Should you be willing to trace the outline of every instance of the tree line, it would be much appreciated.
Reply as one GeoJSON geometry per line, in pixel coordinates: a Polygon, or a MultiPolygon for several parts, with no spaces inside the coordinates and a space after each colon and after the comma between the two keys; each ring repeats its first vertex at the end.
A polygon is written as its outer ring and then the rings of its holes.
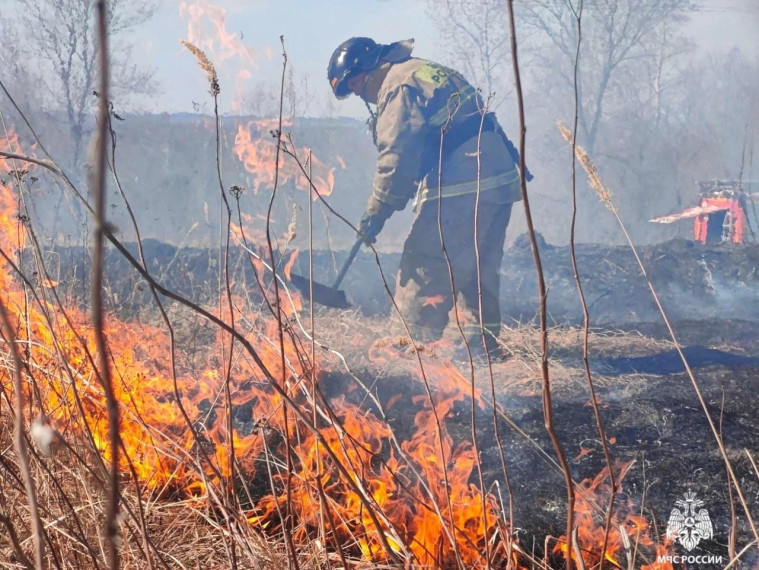
{"type": "MultiPolygon", "coordinates": [[[[646,243],[688,233],[688,224],[665,226],[648,224],[647,220],[697,203],[697,179],[754,177],[753,150],[759,124],[759,62],[736,49],[726,53],[699,55],[693,41],[686,36],[684,27],[698,6],[689,0],[533,0],[517,4],[519,55],[523,68],[528,133],[527,160],[537,179],[530,185],[540,226],[549,241],[566,242],[570,150],[558,134],[556,120],[570,124],[574,113],[575,73],[578,96],[578,143],[584,146],[603,173],[636,240],[646,243]],[[577,24],[576,12],[582,7],[581,28],[577,24]]],[[[84,172],[86,146],[93,124],[98,46],[92,28],[95,0],[17,0],[0,6],[0,29],[6,49],[0,51],[0,77],[24,110],[60,124],[70,138],[69,156],[55,157],[75,172],[84,172]]],[[[449,62],[482,89],[485,98],[512,133],[517,133],[506,6],[502,0],[426,0],[430,18],[439,32],[449,62]]],[[[108,3],[112,43],[113,97],[122,109],[142,96],[155,94],[161,89],[154,69],[133,57],[134,31],[152,18],[158,5],[152,0],[113,0],[108,3]]],[[[578,236],[579,241],[604,241],[617,239],[614,222],[586,187],[579,193],[578,236]]],[[[294,77],[291,68],[286,91],[286,115],[298,115],[313,97],[312,81],[304,74],[294,77]]],[[[280,86],[251,85],[243,112],[258,114],[274,111],[280,86]]],[[[0,109],[10,109],[4,97],[0,109]]]]}

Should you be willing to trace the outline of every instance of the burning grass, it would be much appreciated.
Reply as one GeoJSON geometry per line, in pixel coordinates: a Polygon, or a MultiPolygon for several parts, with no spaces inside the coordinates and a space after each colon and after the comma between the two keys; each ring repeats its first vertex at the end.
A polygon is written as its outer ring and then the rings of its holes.
{"type": "MultiPolygon", "coordinates": [[[[109,318],[106,332],[122,413],[121,433],[124,449],[121,533],[123,559],[127,567],[143,566],[146,559],[178,567],[227,567],[233,547],[242,567],[282,567],[287,561],[284,534],[291,534],[302,563],[321,564],[340,559],[380,563],[402,556],[422,567],[486,567],[485,551],[495,566],[530,564],[512,540],[501,492],[482,493],[476,484],[476,458],[465,424],[456,419],[472,405],[470,380],[448,361],[448,340],[414,349],[406,339],[385,336],[383,319],[366,319],[354,312],[324,312],[315,321],[319,344],[317,361],[308,361],[309,347],[292,314],[285,328],[283,362],[277,325],[258,310],[236,312],[272,378],[283,379],[287,402],[271,387],[265,374],[223,333],[197,335],[197,314],[176,307],[170,311],[178,345],[172,359],[171,338],[159,326],[109,318]],[[230,461],[226,409],[231,409],[235,443],[234,468],[230,461]],[[417,352],[432,386],[432,400],[426,397],[417,352]],[[224,402],[225,374],[229,376],[231,407],[224,402]],[[176,402],[179,395],[191,423],[187,425],[176,402]],[[312,383],[314,363],[320,380],[312,383]],[[170,372],[176,369],[176,389],[170,372]]],[[[28,308],[19,341],[27,355],[26,382],[32,396],[27,419],[42,413],[59,433],[60,443],[51,458],[36,454],[33,462],[42,518],[61,567],[98,567],[102,553],[101,530],[106,486],[102,461],[106,458],[103,396],[90,357],[92,350],[85,318],[72,306],[46,314],[28,308]]],[[[510,361],[493,365],[499,380],[499,395],[539,391],[534,349],[536,330],[526,326],[505,330],[501,340],[514,354],[510,361]]],[[[4,455],[4,510],[28,548],[27,512],[12,453],[4,455]]],[[[653,343],[643,337],[596,334],[593,342],[630,348],[653,343]]],[[[486,375],[482,366],[476,367],[475,409],[484,416],[486,375]]],[[[577,330],[556,330],[558,350],[571,350],[577,330]]],[[[6,362],[3,388],[7,405],[11,404],[10,365],[6,362]]],[[[235,298],[235,307],[250,306],[251,299],[235,298]]],[[[2,436],[8,441],[12,430],[6,422],[2,436]]],[[[17,556],[6,542],[7,561],[17,556]]]]}
{"type": "MultiPolygon", "coordinates": [[[[496,398],[536,396],[540,389],[536,328],[526,325],[504,330],[501,340],[513,357],[488,367],[451,363],[452,337],[424,346],[399,336],[388,336],[385,319],[365,319],[356,312],[321,312],[314,320],[317,344],[312,347],[299,299],[261,279],[256,287],[239,280],[218,308],[171,302],[163,320],[155,307],[142,309],[139,320],[108,316],[104,330],[120,413],[121,555],[126,565],[279,567],[297,560],[315,565],[400,563],[428,567],[534,567],[538,564],[516,539],[508,517],[510,497],[495,462],[485,466],[474,433],[490,423],[489,381],[497,377],[496,398]]],[[[30,464],[51,563],[65,569],[104,566],[102,527],[106,497],[108,459],[106,403],[95,358],[95,345],[89,319],[80,308],[52,294],[57,289],[33,283],[7,255],[3,273],[4,303],[12,313],[13,333],[4,342],[15,342],[24,355],[22,370],[26,425],[38,426],[27,434],[37,447],[30,464]]],[[[0,539],[8,560],[29,561],[29,516],[17,454],[3,454],[2,515],[21,543],[0,539]]],[[[10,214],[18,207],[7,187],[2,189],[5,215],[2,251],[22,250],[27,228],[10,214]]],[[[657,344],[646,337],[596,332],[590,346],[628,354],[657,344]]],[[[604,532],[598,519],[609,489],[597,491],[601,497],[579,540],[591,559],[604,532]]],[[[578,330],[552,330],[556,356],[573,356],[578,330]]],[[[0,379],[6,411],[19,404],[11,382],[14,366],[6,358],[0,379]]],[[[557,357],[554,369],[558,391],[576,389],[577,380],[557,357]]],[[[3,435],[6,450],[11,437],[10,414],[4,414],[3,435]]],[[[265,275],[263,263],[254,260],[259,275],[265,275]]],[[[655,544],[646,534],[645,548],[655,544]]]]}
{"type": "MultiPolygon", "coordinates": [[[[437,343],[419,344],[389,332],[386,319],[363,318],[358,311],[318,311],[311,326],[307,309],[267,269],[267,249],[250,246],[253,281],[235,265],[218,304],[200,306],[164,287],[132,258],[145,286],[163,294],[133,314],[123,310],[110,312],[103,328],[120,416],[120,557],[127,567],[374,567],[381,565],[446,568],[561,568],[571,551],[573,561],[624,567],[668,568],[654,557],[668,548],[659,541],[663,528],[641,515],[645,502],[632,493],[621,499],[598,452],[598,434],[588,413],[586,383],[581,364],[583,332],[575,328],[551,328],[550,368],[559,427],[571,450],[578,528],[575,540],[561,536],[560,469],[548,450],[542,414],[541,331],[529,324],[504,329],[500,340],[510,359],[487,364],[456,360],[455,331],[437,343]]],[[[32,515],[37,512],[43,525],[49,564],[61,568],[104,567],[107,547],[103,537],[109,459],[107,407],[90,319],[78,304],[67,299],[49,276],[35,242],[31,273],[19,261],[20,252],[34,234],[18,200],[23,174],[16,174],[14,183],[0,187],[0,250],[5,254],[0,279],[11,324],[4,333],[4,346],[17,345],[23,361],[17,368],[6,354],[0,369],[3,413],[0,521],[8,531],[0,540],[7,563],[30,567],[32,515]],[[26,489],[22,453],[11,451],[11,413],[20,403],[30,451],[32,490],[26,489]],[[29,507],[32,492],[40,507],[29,507]]],[[[597,330],[589,333],[589,352],[610,358],[658,352],[672,346],[640,334],[597,330]]],[[[616,481],[633,468],[643,445],[638,424],[660,421],[654,404],[633,418],[630,426],[615,424],[608,443],[624,450],[624,464],[614,466],[616,481]]],[[[631,381],[632,375],[597,376],[597,384],[611,397],[631,381]]],[[[122,256],[129,252],[115,238],[112,242],[122,256]]]]}
{"type": "MultiPolygon", "coordinates": [[[[48,545],[49,559],[46,567],[69,569],[100,568],[104,567],[102,531],[105,515],[106,485],[102,471],[89,469],[85,459],[75,451],[87,447],[68,440],[70,446],[60,450],[51,458],[36,458],[33,473],[42,516],[49,541],[48,545]]],[[[155,562],[159,555],[170,568],[226,568],[230,561],[222,537],[224,532],[216,515],[208,509],[207,501],[194,498],[175,500],[137,495],[133,481],[125,474],[121,496],[124,515],[120,523],[122,536],[120,551],[123,567],[129,569],[146,568],[146,549],[150,552],[151,567],[159,567],[155,562]],[[143,521],[135,522],[135,517],[141,517],[143,521]]],[[[3,499],[2,511],[18,534],[21,549],[28,558],[31,551],[31,538],[26,530],[29,523],[29,513],[14,465],[17,457],[7,450],[3,455],[3,475],[0,482],[3,499]]],[[[283,546],[252,533],[245,537],[246,563],[240,566],[267,569],[281,568],[287,564],[283,546]]],[[[23,559],[13,547],[8,534],[4,532],[0,537],[0,568],[23,568],[23,559]]],[[[4,420],[0,434],[0,443],[5,451],[10,447],[10,428],[4,420]]]]}
{"type": "MultiPolygon", "coordinates": [[[[263,304],[251,305],[251,298],[231,292],[217,322],[240,324],[219,330],[205,350],[205,363],[176,344],[171,329],[108,317],[104,329],[121,418],[120,434],[122,486],[132,486],[134,505],[122,494],[121,542],[141,550],[145,560],[167,561],[172,555],[153,544],[148,505],[167,501],[183,511],[191,505],[219,528],[226,558],[256,557],[255,532],[285,537],[293,556],[316,536],[345,558],[379,561],[407,559],[423,564],[478,563],[483,549],[494,559],[510,558],[508,532],[501,529],[497,503],[469,482],[474,463],[471,445],[454,444],[439,419],[466,393],[460,377],[451,373],[448,385],[441,381],[429,401],[416,397],[416,434],[399,443],[379,415],[338,396],[323,398],[317,379],[335,365],[327,358],[309,359],[303,337],[293,329],[298,302],[267,287],[262,289],[263,304]],[[267,315],[266,307],[282,307],[277,319],[267,315]],[[434,417],[439,427],[429,432],[434,417]]],[[[106,463],[110,460],[105,394],[101,386],[93,332],[83,311],[35,288],[7,257],[4,269],[5,303],[12,312],[12,328],[7,329],[4,342],[17,344],[24,354],[22,369],[6,364],[1,382],[7,409],[21,405],[29,423],[34,416],[42,417],[37,434],[47,431],[62,450],[51,460],[35,455],[35,482],[50,462],[64,470],[49,473],[51,487],[31,490],[46,500],[39,511],[50,535],[66,525],[62,533],[97,565],[103,546],[86,523],[101,518],[106,463]],[[24,377],[20,394],[11,383],[13,370],[24,377]],[[60,513],[46,509],[55,490],[60,513]]],[[[18,251],[26,238],[25,227],[7,216],[2,251],[18,251]]],[[[10,524],[21,535],[25,526],[14,502],[4,506],[10,524]]],[[[4,481],[11,495],[22,492],[18,477],[4,481]]],[[[4,187],[5,212],[12,212],[18,206],[4,187]]],[[[8,473],[15,473],[16,460],[8,456],[8,473]]],[[[39,452],[54,451],[37,438],[39,452]]],[[[61,549],[50,540],[52,554],[61,549]]],[[[15,555],[27,563],[20,549],[15,555]]]]}
{"type": "MultiPolygon", "coordinates": [[[[526,505],[528,511],[565,511],[556,496],[562,471],[533,427],[547,421],[541,410],[540,330],[526,325],[504,330],[501,340],[511,359],[491,364],[455,362],[452,336],[424,346],[388,333],[386,320],[362,318],[357,312],[320,312],[310,325],[300,300],[273,278],[264,261],[274,253],[248,244],[254,283],[235,274],[225,281],[217,306],[200,306],[164,287],[134,257],[131,261],[147,285],[159,293],[138,319],[110,313],[101,330],[94,330],[83,308],[64,299],[48,275],[35,242],[35,280],[19,267],[19,253],[34,232],[21,207],[22,174],[14,175],[15,185],[0,187],[0,234],[2,302],[10,314],[0,375],[3,456],[0,478],[0,522],[8,531],[0,540],[7,564],[31,567],[34,520],[42,521],[47,564],[61,568],[105,567],[109,545],[102,533],[112,486],[107,465],[112,456],[106,393],[95,337],[102,332],[119,412],[119,556],[126,567],[238,568],[326,567],[555,568],[571,561],[615,567],[669,568],[654,556],[666,551],[661,530],[639,514],[644,502],[620,493],[620,483],[637,458],[612,466],[584,460],[590,453],[581,445],[598,437],[592,420],[571,427],[583,438],[572,465],[585,473],[574,484],[578,528],[574,536],[553,538],[556,520],[525,536],[519,522],[531,520],[516,504],[536,497],[554,506],[526,505]],[[33,442],[26,468],[27,449],[12,440],[11,415],[14,410],[22,412],[22,442],[33,442]],[[528,405],[517,422],[510,406],[520,399],[528,405]],[[9,359],[11,345],[19,349],[21,364],[9,359]]],[[[577,329],[552,329],[551,376],[566,419],[586,407],[587,395],[577,398],[585,381],[577,366],[582,335],[577,329]]],[[[588,349],[612,355],[628,355],[669,346],[642,336],[593,331],[588,349]]],[[[129,251],[109,233],[112,244],[126,257],[129,251]]],[[[600,378],[600,387],[608,386],[628,379],[600,378]]],[[[238,226],[235,236],[244,243],[247,234],[238,226]]]]}

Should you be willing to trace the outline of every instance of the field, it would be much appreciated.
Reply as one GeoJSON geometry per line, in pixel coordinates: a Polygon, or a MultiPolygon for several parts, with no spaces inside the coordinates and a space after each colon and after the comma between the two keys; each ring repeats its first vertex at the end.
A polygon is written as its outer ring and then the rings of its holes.
{"type": "MultiPolygon", "coordinates": [[[[120,550],[125,567],[226,568],[281,567],[296,558],[309,568],[393,564],[481,567],[563,567],[567,497],[565,475],[545,426],[540,330],[535,323],[534,270],[528,250],[510,249],[504,257],[502,291],[506,326],[500,339],[509,359],[492,362],[462,360],[454,327],[438,343],[418,344],[389,328],[388,302],[380,279],[370,277],[375,257],[363,254],[345,282],[353,307],[342,311],[315,307],[279,291],[284,313],[279,321],[271,316],[273,285],[261,261],[236,248],[229,257],[230,294],[220,294],[215,250],[181,250],[147,241],[143,252],[158,283],[193,303],[161,299],[165,320],[151,296],[149,282],[112,249],[106,267],[109,348],[122,418],[120,550]],[[243,333],[234,338],[201,312],[203,308],[243,333]]],[[[756,565],[754,551],[740,552],[752,539],[759,479],[754,462],[759,429],[755,420],[759,330],[755,316],[756,246],[702,246],[677,240],[643,250],[650,279],[660,294],[678,342],[674,344],[627,249],[582,245],[577,254],[591,316],[585,364],[583,327],[567,248],[546,248],[543,257],[549,291],[548,365],[553,426],[574,484],[578,547],[588,568],[598,563],[602,549],[608,562],[624,568],[669,568],[655,556],[689,554],[665,535],[670,513],[687,492],[694,491],[709,514],[713,530],[692,552],[756,565]],[[703,405],[720,435],[742,493],[729,485],[723,457],[703,405]]],[[[107,405],[87,352],[94,347],[83,311],[87,253],[69,248],[56,252],[61,306],[47,315],[27,307],[27,326],[15,329],[25,352],[24,384],[33,423],[30,467],[53,568],[101,567],[105,550],[102,528],[107,500],[107,405]],[[44,427],[56,430],[48,448],[40,437],[44,427]],[[21,342],[26,333],[37,341],[21,342]]],[[[9,531],[1,540],[3,565],[14,568],[31,559],[30,518],[23,478],[12,443],[12,416],[3,412],[3,522],[9,531]]],[[[314,255],[315,276],[328,283],[343,253],[314,255]]],[[[12,404],[12,360],[5,360],[4,403],[12,404]]],[[[306,258],[287,255],[280,263],[307,274],[306,258]]],[[[396,256],[380,257],[385,274],[392,277],[396,256]]],[[[28,282],[26,296],[45,295],[46,289],[28,282]]]]}

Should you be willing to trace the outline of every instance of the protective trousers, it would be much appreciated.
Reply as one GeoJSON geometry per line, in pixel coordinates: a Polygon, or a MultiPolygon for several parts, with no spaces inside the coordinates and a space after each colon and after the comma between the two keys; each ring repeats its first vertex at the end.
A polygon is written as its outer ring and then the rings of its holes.
{"type": "Polygon", "coordinates": [[[466,339],[473,350],[494,350],[501,325],[501,317],[499,300],[500,270],[507,227],[513,203],[498,204],[487,201],[482,194],[477,204],[475,193],[459,196],[427,201],[422,204],[405,242],[396,283],[395,301],[415,340],[424,341],[436,340],[441,337],[449,321],[449,313],[454,306],[454,291],[457,299],[456,306],[466,339]]]}

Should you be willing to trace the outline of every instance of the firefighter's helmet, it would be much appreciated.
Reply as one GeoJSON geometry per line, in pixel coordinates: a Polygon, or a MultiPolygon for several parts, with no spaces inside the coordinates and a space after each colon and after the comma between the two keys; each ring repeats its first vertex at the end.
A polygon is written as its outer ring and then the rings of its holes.
{"type": "Polygon", "coordinates": [[[382,62],[397,62],[408,58],[413,48],[413,39],[401,41],[386,45],[377,43],[369,37],[353,37],[342,43],[333,53],[328,66],[328,78],[334,94],[339,99],[346,98],[350,93],[348,86],[348,81],[359,74],[371,71],[378,67],[382,62]]]}
{"type": "Polygon", "coordinates": [[[334,52],[330,60],[328,68],[328,78],[335,96],[340,99],[347,97],[350,93],[348,82],[351,78],[362,73],[375,69],[379,63],[382,46],[370,38],[362,37],[353,37],[341,44],[334,52]]]}

